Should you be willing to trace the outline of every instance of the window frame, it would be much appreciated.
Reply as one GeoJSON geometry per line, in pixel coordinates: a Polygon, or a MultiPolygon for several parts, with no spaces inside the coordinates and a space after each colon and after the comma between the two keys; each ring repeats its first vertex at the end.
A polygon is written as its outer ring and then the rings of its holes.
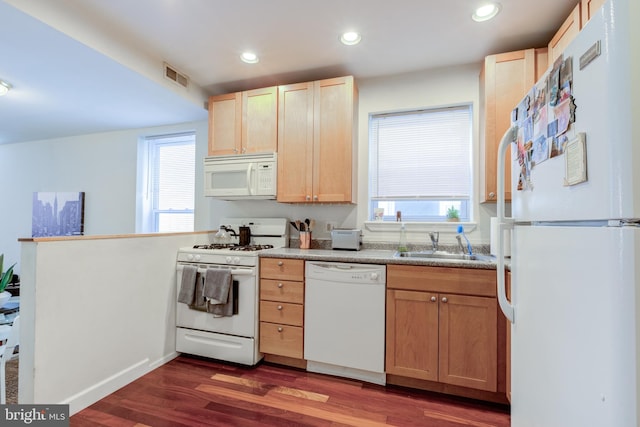
{"type": "Polygon", "coordinates": [[[377,224],[371,227],[376,229],[388,227],[381,227],[381,222],[391,222],[396,221],[396,211],[402,211],[402,221],[409,223],[432,223],[439,224],[447,222],[446,209],[449,202],[459,206],[460,216],[458,221],[473,225],[475,191],[473,156],[474,152],[473,138],[474,126],[474,110],[472,102],[462,102],[456,104],[399,110],[380,113],[369,113],[367,126],[368,132],[368,147],[369,151],[368,162],[369,166],[368,175],[367,210],[365,225],[370,223],[377,224]],[[446,112],[448,110],[464,111],[468,118],[468,145],[466,149],[468,170],[464,172],[468,175],[468,186],[466,190],[467,196],[424,197],[414,196],[396,197],[392,198],[376,197],[373,186],[381,177],[372,174],[378,174],[378,143],[375,139],[378,134],[374,135],[373,121],[379,118],[399,116],[406,117],[417,114],[446,112]],[[436,209],[437,213],[415,216],[400,208],[385,209],[382,220],[376,219],[374,210],[378,205],[387,203],[392,206],[405,202],[422,201],[426,204],[435,203],[431,207],[432,212],[436,209]]]}
{"type": "Polygon", "coordinates": [[[138,147],[137,211],[136,218],[136,232],[148,233],[165,232],[179,232],[168,230],[160,230],[160,216],[165,214],[174,215],[191,215],[192,225],[190,230],[179,230],[183,231],[195,231],[195,183],[196,157],[196,131],[187,131],[185,132],[150,135],[139,138],[138,147]],[[159,156],[159,150],[165,146],[193,145],[193,161],[193,209],[159,209],[158,204],[159,189],[154,185],[154,176],[155,170],[158,166],[159,156]]]}

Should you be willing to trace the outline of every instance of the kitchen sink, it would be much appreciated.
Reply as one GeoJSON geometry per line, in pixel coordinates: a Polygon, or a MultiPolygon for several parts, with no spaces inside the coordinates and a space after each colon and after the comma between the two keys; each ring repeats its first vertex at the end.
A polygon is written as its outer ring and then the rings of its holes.
{"type": "Polygon", "coordinates": [[[435,259],[467,260],[489,261],[491,258],[490,256],[479,254],[472,254],[452,253],[441,251],[409,251],[405,252],[396,252],[393,257],[400,258],[412,258],[435,259]]]}

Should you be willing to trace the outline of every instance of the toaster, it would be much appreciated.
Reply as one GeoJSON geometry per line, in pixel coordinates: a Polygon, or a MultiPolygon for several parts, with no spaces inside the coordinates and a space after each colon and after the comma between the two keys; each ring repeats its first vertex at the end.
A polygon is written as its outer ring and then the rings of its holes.
{"type": "Polygon", "coordinates": [[[331,232],[331,245],[332,249],[347,250],[360,250],[362,245],[362,235],[360,229],[333,229],[331,232]]]}

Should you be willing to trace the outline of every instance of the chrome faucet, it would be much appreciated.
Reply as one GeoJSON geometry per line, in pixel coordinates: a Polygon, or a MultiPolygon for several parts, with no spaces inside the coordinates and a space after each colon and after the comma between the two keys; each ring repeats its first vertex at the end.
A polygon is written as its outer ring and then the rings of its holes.
{"type": "Polygon", "coordinates": [[[431,238],[433,252],[437,252],[438,250],[439,232],[429,232],[430,240],[431,238]]]}
{"type": "Polygon", "coordinates": [[[467,254],[467,251],[464,244],[462,243],[462,239],[460,234],[459,233],[456,237],[458,244],[461,250],[462,254],[467,254]]]}

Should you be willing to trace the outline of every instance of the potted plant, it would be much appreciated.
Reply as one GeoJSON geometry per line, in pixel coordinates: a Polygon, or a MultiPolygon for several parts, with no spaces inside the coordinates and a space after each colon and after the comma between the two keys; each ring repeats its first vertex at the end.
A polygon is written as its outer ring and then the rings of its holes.
{"type": "Polygon", "coordinates": [[[3,272],[3,268],[4,254],[0,254],[0,307],[4,306],[4,304],[13,296],[9,292],[5,290],[7,286],[11,280],[13,276],[13,272],[15,264],[15,262],[7,271],[3,272]]]}
{"type": "Polygon", "coordinates": [[[446,213],[447,221],[454,222],[458,222],[459,220],[459,212],[454,206],[450,206],[447,211],[446,213]]]}

